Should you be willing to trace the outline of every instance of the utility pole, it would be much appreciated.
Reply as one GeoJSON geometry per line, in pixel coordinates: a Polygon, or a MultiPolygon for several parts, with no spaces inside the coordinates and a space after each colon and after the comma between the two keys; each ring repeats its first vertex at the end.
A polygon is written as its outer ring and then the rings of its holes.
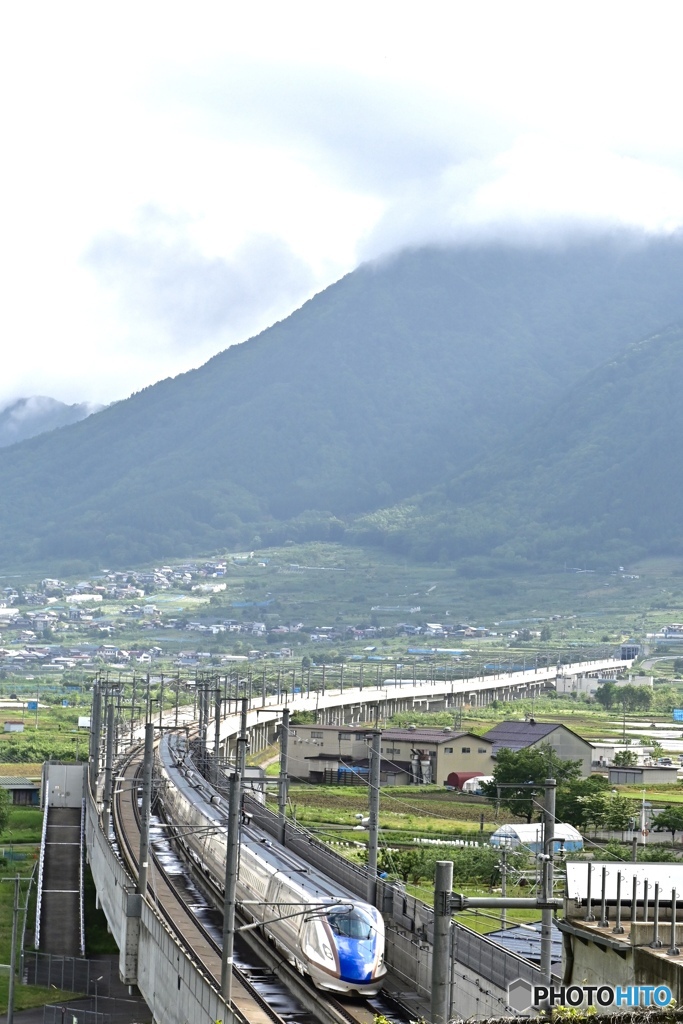
{"type": "Polygon", "coordinates": [[[282,714],[282,720],[280,738],[281,753],[280,758],[280,772],[278,794],[278,809],[280,832],[280,843],[285,846],[286,834],[286,813],[288,794],[288,747],[290,712],[289,708],[284,708],[282,714]]]}
{"type": "Polygon", "coordinates": [[[376,728],[371,734],[371,749],[369,787],[368,859],[367,872],[367,902],[374,906],[376,902],[377,876],[379,813],[380,779],[380,748],[381,732],[376,728]]]}
{"type": "Polygon", "coordinates": [[[449,985],[451,909],[451,895],[453,875],[453,861],[436,861],[434,904],[434,941],[432,955],[432,965],[430,1017],[431,1024],[449,1024],[449,985]]]}
{"type": "Polygon", "coordinates": [[[154,744],[154,724],[149,720],[145,727],[145,737],[143,775],[143,789],[140,828],[140,840],[137,890],[145,899],[147,888],[148,866],[152,787],[154,744]]]}
{"type": "MultiPolygon", "coordinates": [[[[548,778],[545,783],[543,846],[543,881],[542,894],[544,903],[553,898],[554,866],[554,835],[556,795],[556,779],[548,778]]],[[[551,965],[553,910],[547,906],[542,911],[540,967],[543,978],[550,982],[551,978],[551,965]]]]}
{"type": "Polygon", "coordinates": [[[11,939],[10,966],[8,997],[7,1024],[13,1024],[16,965],[17,945],[17,938],[19,907],[20,883],[20,876],[16,874],[14,882],[14,896],[11,939]]]}

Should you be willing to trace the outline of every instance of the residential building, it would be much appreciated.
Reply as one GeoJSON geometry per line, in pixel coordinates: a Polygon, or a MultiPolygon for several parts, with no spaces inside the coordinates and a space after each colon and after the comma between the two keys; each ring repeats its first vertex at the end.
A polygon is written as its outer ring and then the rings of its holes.
{"type": "MultiPolygon", "coordinates": [[[[468,732],[457,732],[450,729],[421,729],[410,727],[402,729],[387,729],[382,731],[380,743],[382,784],[431,783],[445,785],[449,775],[455,772],[475,772],[485,775],[493,771],[492,742],[468,732]]],[[[318,781],[331,781],[334,774],[352,769],[368,770],[370,731],[367,726],[297,725],[290,727],[288,772],[290,776],[318,781]]]]}
{"type": "Polygon", "coordinates": [[[593,745],[562,724],[554,723],[542,723],[531,717],[525,721],[506,721],[498,724],[482,737],[493,744],[493,758],[503,747],[515,751],[531,748],[537,748],[545,744],[549,744],[559,757],[570,760],[581,760],[582,775],[587,776],[591,774],[594,757],[593,745]]]}

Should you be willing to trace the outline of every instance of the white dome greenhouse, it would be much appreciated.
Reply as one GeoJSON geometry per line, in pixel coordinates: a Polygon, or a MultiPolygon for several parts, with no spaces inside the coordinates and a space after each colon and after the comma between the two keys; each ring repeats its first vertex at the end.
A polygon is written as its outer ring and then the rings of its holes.
{"type": "MultiPolygon", "coordinates": [[[[521,846],[529,850],[533,853],[539,853],[543,851],[543,838],[544,828],[543,823],[532,823],[530,824],[506,824],[497,829],[490,838],[490,845],[498,848],[503,847],[510,849],[514,849],[521,846]]],[[[583,849],[583,838],[580,832],[571,825],[562,823],[555,823],[554,833],[555,837],[554,850],[558,851],[562,849],[568,852],[583,849]]]]}

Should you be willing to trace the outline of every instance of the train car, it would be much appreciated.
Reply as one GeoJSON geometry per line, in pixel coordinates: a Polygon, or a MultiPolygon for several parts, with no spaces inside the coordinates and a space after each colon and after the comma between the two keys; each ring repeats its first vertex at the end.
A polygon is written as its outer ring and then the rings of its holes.
{"type": "MultiPolygon", "coordinates": [[[[384,923],[378,911],[249,824],[242,825],[236,898],[244,915],[251,918],[291,964],[304,975],[308,975],[317,988],[343,994],[370,996],[380,992],[386,972],[384,961],[384,923]]],[[[219,893],[224,891],[227,803],[194,769],[184,763],[184,752],[175,734],[169,733],[160,741],[160,773],[159,798],[169,821],[181,827],[176,834],[194,863],[219,893]]]]}

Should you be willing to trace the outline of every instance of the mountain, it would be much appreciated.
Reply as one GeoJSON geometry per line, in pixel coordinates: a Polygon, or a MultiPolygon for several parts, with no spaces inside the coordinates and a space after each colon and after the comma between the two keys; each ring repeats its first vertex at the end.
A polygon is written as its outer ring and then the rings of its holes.
{"type": "Polygon", "coordinates": [[[85,403],[69,405],[52,398],[41,396],[33,396],[26,398],[20,398],[0,408],[0,447],[4,447],[48,431],[77,422],[100,410],[104,406],[85,403]]]}
{"type": "Polygon", "coordinates": [[[356,539],[380,541],[397,552],[423,558],[470,559],[481,569],[489,558],[498,566],[551,561],[616,567],[618,563],[644,555],[683,554],[683,461],[677,454],[677,438],[683,434],[683,405],[680,400],[680,383],[683,379],[683,325],[679,322],[627,347],[623,353],[593,370],[571,387],[519,437],[453,480],[401,506],[367,516],[355,525],[356,539]]]}
{"type": "MultiPolygon", "coordinates": [[[[491,485],[477,482],[479,469],[534,423],[542,423],[590,371],[621,355],[627,345],[683,317],[683,238],[652,239],[617,234],[546,249],[496,244],[404,252],[393,259],[359,268],[259,336],[219,354],[201,368],[157,384],[80,422],[0,450],[0,557],[15,564],[100,560],[121,565],[267,541],[361,535],[364,517],[440,487],[443,510],[487,500],[491,485]]],[[[470,529],[491,533],[491,514],[482,523],[478,514],[470,529]]],[[[494,537],[499,547],[508,536],[505,529],[494,516],[494,537]]],[[[386,533],[374,526],[363,535],[384,541],[386,533]]],[[[521,455],[517,470],[524,478],[531,472],[521,455]]],[[[539,436],[539,452],[549,442],[539,436]]]]}

